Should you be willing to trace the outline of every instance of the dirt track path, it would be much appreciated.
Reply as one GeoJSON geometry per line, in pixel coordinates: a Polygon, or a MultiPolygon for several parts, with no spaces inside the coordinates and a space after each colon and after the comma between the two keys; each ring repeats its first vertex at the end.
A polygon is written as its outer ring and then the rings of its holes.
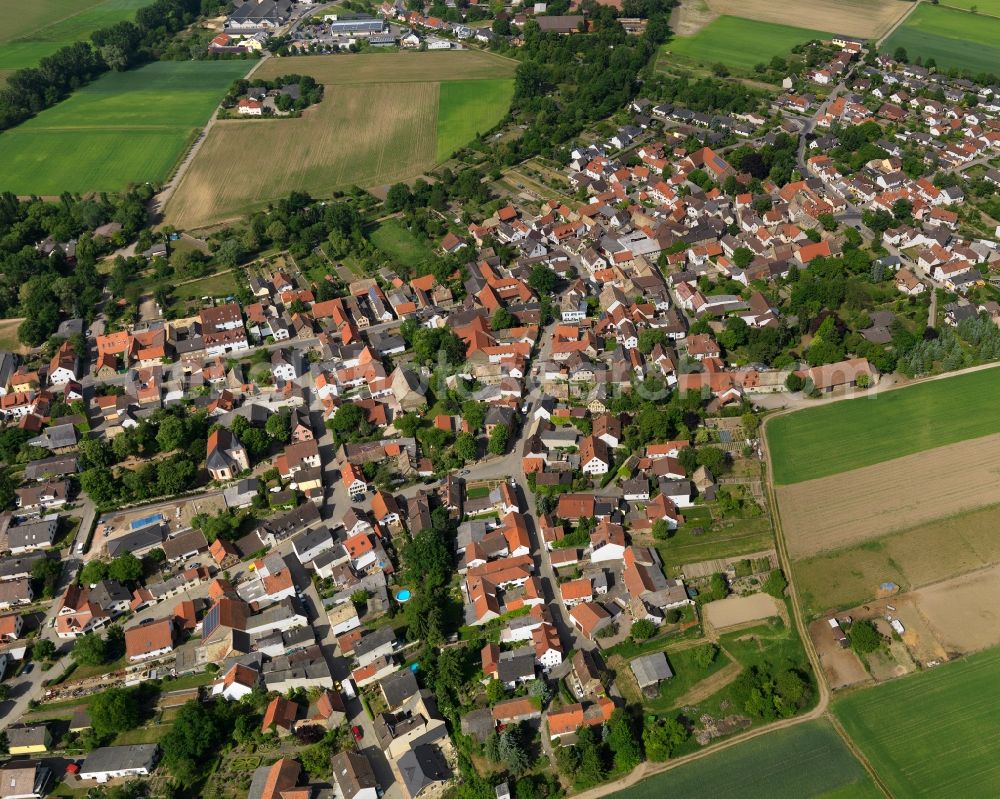
{"type": "MultiPolygon", "coordinates": [[[[161,190],[152,200],[151,211],[154,218],[163,217],[167,205],[218,119],[219,107],[218,105],[212,115],[200,133],[171,177],[161,190]]],[[[271,56],[269,52],[265,51],[264,55],[258,59],[243,79],[249,79],[271,56]]]]}
{"type": "MultiPolygon", "coordinates": [[[[694,705],[708,698],[734,681],[741,671],[741,666],[739,662],[732,659],[727,666],[693,686],[689,691],[676,700],[676,707],[683,707],[689,705],[694,705]]],[[[721,654],[729,654],[722,650],[721,654]]]]}

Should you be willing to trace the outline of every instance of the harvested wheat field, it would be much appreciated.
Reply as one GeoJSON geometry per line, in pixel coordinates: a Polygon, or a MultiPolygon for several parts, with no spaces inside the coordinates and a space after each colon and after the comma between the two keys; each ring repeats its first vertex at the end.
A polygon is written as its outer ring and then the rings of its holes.
{"type": "Polygon", "coordinates": [[[719,14],[713,11],[706,0],[683,0],[680,4],[675,6],[671,14],[670,27],[675,36],[692,36],[698,32],[716,18],[719,14]]]}
{"type": "Polygon", "coordinates": [[[914,3],[903,0],[831,0],[824,2],[817,0],[798,0],[793,3],[775,3],[768,0],[707,0],[712,11],[720,15],[728,15],[798,27],[825,30],[848,36],[875,39],[881,38],[891,29],[894,23],[915,7],[914,3]]]}
{"type": "Polygon", "coordinates": [[[1000,434],[994,434],[827,477],[776,488],[781,517],[790,557],[798,559],[864,542],[900,530],[1000,501],[1000,434]]]}
{"type": "Polygon", "coordinates": [[[892,581],[905,590],[933,584],[977,570],[988,564],[1000,564],[1000,506],[989,506],[935,521],[833,552],[828,552],[794,562],[795,581],[808,617],[864,603],[875,599],[880,583],[892,581]]]}
{"type": "Polygon", "coordinates": [[[927,624],[940,644],[951,656],[979,651],[1000,644],[1000,608],[996,599],[1000,596],[1000,566],[993,566],[915,591],[910,596],[927,624]]]}
{"type": "Polygon", "coordinates": [[[387,83],[416,83],[449,80],[469,80],[507,78],[513,77],[518,61],[475,50],[462,51],[406,52],[329,56],[303,56],[292,59],[269,59],[254,74],[255,78],[269,79],[290,73],[308,74],[324,85],[387,83]]]}
{"type": "Polygon", "coordinates": [[[268,120],[223,120],[216,123],[167,206],[166,216],[171,225],[189,229],[237,216],[296,190],[322,194],[342,185],[387,183],[417,174],[434,163],[436,148],[436,125],[439,83],[408,83],[353,86],[328,86],[322,103],[306,110],[300,118],[268,120]]]}
{"type": "Polygon", "coordinates": [[[512,92],[508,89],[517,61],[472,50],[453,52],[407,52],[270,59],[259,68],[254,77],[272,78],[293,72],[310,75],[326,86],[323,100],[294,119],[221,120],[213,126],[165,209],[166,221],[179,228],[197,228],[234,218],[288,195],[293,189],[320,196],[354,185],[368,188],[417,177],[478,133],[490,130],[505,115],[512,92]],[[455,88],[454,81],[473,84],[475,89],[455,88]],[[442,82],[444,90],[446,115],[441,113],[442,82]]]}
{"type": "Polygon", "coordinates": [[[785,607],[772,596],[761,592],[747,596],[733,596],[707,603],[703,607],[704,617],[707,625],[716,630],[720,630],[760,621],[777,616],[785,618],[785,607]]]}

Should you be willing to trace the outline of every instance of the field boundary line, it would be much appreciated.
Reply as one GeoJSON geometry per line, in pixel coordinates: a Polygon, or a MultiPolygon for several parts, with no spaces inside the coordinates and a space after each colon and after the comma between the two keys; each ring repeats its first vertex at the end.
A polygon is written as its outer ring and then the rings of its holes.
{"type": "Polygon", "coordinates": [[[981,12],[979,11],[973,12],[969,9],[955,6],[943,3],[939,3],[938,6],[940,7],[963,12],[975,16],[990,17],[988,18],[1000,19],[1000,14],[995,14],[987,12],[981,12]]]}
{"type": "MultiPolygon", "coordinates": [[[[94,4],[81,8],[74,12],[64,17],[50,21],[41,28],[36,29],[35,34],[43,32],[48,29],[96,8],[104,4],[105,0],[98,0],[94,4]]],[[[46,42],[55,40],[31,38],[25,36],[21,36],[14,39],[6,40],[2,43],[10,44],[19,43],[46,42]]]]}
{"type": "Polygon", "coordinates": [[[893,33],[904,23],[920,4],[920,0],[916,1],[904,13],[889,29],[883,36],[875,41],[875,49],[878,50],[893,33]]]}
{"type": "MultiPolygon", "coordinates": [[[[812,408],[820,407],[843,401],[857,399],[874,399],[885,393],[905,389],[925,383],[942,380],[1000,367],[1000,361],[995,361],[939,374],[924,376],[910,380],[904,383],[887,385],[883,388],[879,385],[875,392],[868,391],[864,394],[846,393],[838,396],[822,398],[814,400],[803,400],[796,406],[777,409],[767,415],[762,422],[761,427],[762,441],[767,423],[772,419],[812,408]]],[[[769,469],[768,482],[773,484],[773,478],[769,469]]],[[[795,485],[790,483],[785,485],[795,485]]]]}
{"type": "Polygon", "coordinates": [[[838,718],[831,712],[827,712],[826,717],[836,733],[841,739],[849,751],[866,771],[876,787],[887,799],[894,799],[894,795],[867,758],[843,727],[838,718]]]}

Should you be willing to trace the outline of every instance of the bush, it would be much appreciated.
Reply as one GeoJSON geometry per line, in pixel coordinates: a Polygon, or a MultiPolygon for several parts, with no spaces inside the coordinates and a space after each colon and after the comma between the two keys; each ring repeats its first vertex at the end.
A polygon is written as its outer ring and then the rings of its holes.
{"type": "Polygon", "coordinates": [[[803,389],[805,382],[802,377],[794,373],[789,373],[785,382],[786,388],[791,392],[797,392],[803,389]]]}
{"type": "Polygon", "coordinates": [[[871,620],[860,620],[853,623],[848,632],[848,637],[852,648],[859,656],[873,652],[879,649],[883,643],[883,636],[878,632],[871,620]]]}
{"type": "Polygon", "coordinates": [[[701,669],[708,669],[716,659],[719,649],[717,645],[710,643],[699,647],[693,652],[695,664],[701,669]]]}
{"type": "Polygon", "coordinates": [[[630,631],[631,637],[636,641],[644,641],[653,637],[657,631],[656,625],[648,619],[640,619],[632,624],[630,631]]]}
{"type": "Polygon", "coordinates": [[[776,598],[780,599],[783,597],[788,584],[786,579],[780,569],[773,569],[764,582],[762,588],[764,592],[776,598]]]}
{"type": "Polygon", "coordinates": [[[681,619],[683,614],[681,610],[677,608],[674,608],[667,611],[665,615],[666,621],[671,624],[677,624],[681,619]]]}

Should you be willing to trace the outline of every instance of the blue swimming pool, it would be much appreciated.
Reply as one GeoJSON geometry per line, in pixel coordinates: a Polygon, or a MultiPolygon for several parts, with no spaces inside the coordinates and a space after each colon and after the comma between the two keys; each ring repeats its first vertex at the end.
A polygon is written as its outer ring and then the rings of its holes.
{"type": "Polygon", "coordinates": [[[156,513],[139,519],[133,520],[130,524],[130,529],[135,530],[154,524],[163,520],[163,515],[160,513],[156,513]]]}
{"type": "Polygon", "coordinates": [[[403,603],[407,602],[411,597],[411,592],[407,589],[403,589],[397,593],[395,598],[398,602],[403,603]]]}

